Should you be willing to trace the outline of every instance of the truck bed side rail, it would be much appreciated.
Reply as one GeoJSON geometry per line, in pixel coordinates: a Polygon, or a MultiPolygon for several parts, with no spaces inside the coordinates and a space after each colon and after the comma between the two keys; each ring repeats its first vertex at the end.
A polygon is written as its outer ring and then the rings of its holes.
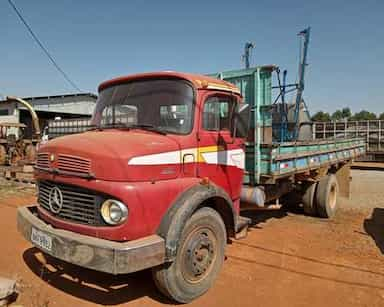
{"type": "MultiPolygon", "coordinates": [[[[343,162],[347,162],[365,154],[366,150],[365,139],[348,139],[298,142],[275,144],[262,144],[261,149],[261,182],[265,183],[281,178],[323,167],[328,167],[343,162]]],[[[244,183],[252,183],[252,172],[247,171],[252,167],[248,168],[249,164],[254,160],[252,156],[252,145],[247,143],[246,158],[246,169],[244,183]]]]}

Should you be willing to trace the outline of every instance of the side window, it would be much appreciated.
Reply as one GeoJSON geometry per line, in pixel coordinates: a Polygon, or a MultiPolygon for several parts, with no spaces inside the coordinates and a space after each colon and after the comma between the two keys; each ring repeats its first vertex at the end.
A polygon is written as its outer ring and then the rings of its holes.
{"type": "Polygon", "coordinates": [[[204,130],[213,131],[225,130],[230,131],[232,123],[232,116],[235,104],[231,98],[218,96],[214,96],[207,99],[204,104],[203,113],[203,122],[202,126],[204,130]]]}

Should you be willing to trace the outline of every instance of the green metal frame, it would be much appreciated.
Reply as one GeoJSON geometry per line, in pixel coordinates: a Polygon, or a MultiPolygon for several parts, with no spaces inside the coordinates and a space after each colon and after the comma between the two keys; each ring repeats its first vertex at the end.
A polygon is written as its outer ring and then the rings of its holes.
{"type": "Polygon", "coordinates": [[[261,167],[261,130],[265,127],[272,127],[272,118],[270,110],[270,107],[272,103],[272,73],[277,67],[273,65],[268,66],[260,66],[253,68],[228,71],[210,74],[210,76],[230,82],[237,86],[240,90],[242,94],[244,102],[250,105],[251,111],[250,129],[253,131],[253,136],[254,142],[251,143],[252,145],[249,153],[246,153],[246,170],[254,174],[251,179],[251,184],[254,185],[260,183],[261,167]]]}
{"type": "Polygon", "coordinates": [[[278,67],[271,65],[246,69],[229,71],[212,74],[210,76],[230,82],[237,86],[240,90],[244,98],[244,102],[250,105],[252,111],[251,113],[250,128],[253,134],[253,140],[249,140],[246,144],[245,161],[245,169],[244,184],[255,185],[265,183],[266,178],[280,178],[293,175],[292,174],[331,165],[349,160],[365,152],[365,145],[364,140],[358,139],[353,139],[331,140],[320,142],[318,140],[302,142],[288,142],[267,144],[261,140],[261,135],[262,129],[272,128],[272,116],[271,112],[272,98],[272,72],[278,67]]]}

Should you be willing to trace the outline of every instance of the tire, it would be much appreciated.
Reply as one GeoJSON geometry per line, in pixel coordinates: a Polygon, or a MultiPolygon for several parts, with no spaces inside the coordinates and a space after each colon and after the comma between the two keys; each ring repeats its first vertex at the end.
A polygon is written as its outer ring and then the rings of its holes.
{"type": "Polygon", "coordinates": [[[335,175],[331,174],[321,178],[318,184],[316,192],[316,205],[319,216],[325,218],[331,218],[335,215],[337,208],[337,203],[338,185],[337,180],[335,175]]]}
{"type": "Polygon", "coordinates": [[[310,183],[306,188],[304,193],[302,197],[303,209],[305,214],[308,215],[313,216],[317,216],[318,214],[316,206],[316,197],[317,182],[313,183],[310,183]]]}
{"type": "Polygon", "coordinates": [[[0,145],[0,165],[5,165],[6,163],[6,151],[4,146],[2,145],[0,145]]]}
{"type": "Polygon", "coordinates": [[[196,211],[188,220],[182,232],[181,237],[175,259],[172,263],[159,266],[152,269],[153,277],[156,285],[161,292],[168,297],[180,303],[187,303],[202,295],[212,286],[220,271],[224,261],[225,246],[227,238],[225,225],[220,215],[211,208],[205,207],[196,211]]]}
{"type": "Polygon", "coordinates": [[[36,160],[37,156],[36,147],[33,145],[32,144],[28,144],[25,148],[25,158],[28,162],[32,162],[36,160]]]}

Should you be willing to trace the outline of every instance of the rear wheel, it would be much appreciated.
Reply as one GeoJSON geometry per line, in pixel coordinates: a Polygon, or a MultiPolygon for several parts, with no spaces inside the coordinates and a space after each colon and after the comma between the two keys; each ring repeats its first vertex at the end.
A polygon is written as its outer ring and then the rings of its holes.
{"type": "Polygon", "coordinates": [[[320,179],[316,192],[316,204],[319,216],[325,218],[330,218],[334,216],[336,212],[337,208],[337,203],[338,185],[337,180],[335,175],[330,174],[320,179]]]}
{"type": "Polygon", "coordinates": [[[317,184],[316,182],[312,183],[308,183],[302,197],[303,209],[305,214],[312,216],[317,216],[318,212],[317,211],[316,204],[316,200],[315,196],[316,192],[317,184]]]}
{"type": "Polygon", "coordinates": [[[216,211],[208,207],[204,207],[195,212],[187,222],[183,230],[179,244],[175,260],[170,264],[165,264],[153,269],[153,274],[154,280],[157,286],[162,293],[180,303],[185,303],[189,302],[205,293],[212,285],[221,269],[224,260],[224,256],[226,241],[226,231],[225,226],[221,217],[216,211]]]}

